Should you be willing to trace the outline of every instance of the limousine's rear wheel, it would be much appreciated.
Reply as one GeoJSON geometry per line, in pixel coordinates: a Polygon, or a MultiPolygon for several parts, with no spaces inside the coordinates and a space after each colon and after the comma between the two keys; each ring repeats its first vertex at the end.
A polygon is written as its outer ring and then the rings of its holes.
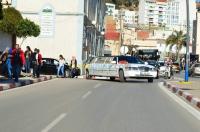
{"type": "Polygon", "coordinates": [[[150,83],[153,83],[153,78],[148,78],[148,82],[150,83]]]}
{"type": "Polygon", "coordinates": [[[115,80],[115,77],[110,77],[110,80],[113,81],[115,80]]]}
{"type": "Polygon", "coordinates": [[[125,79],[123,70],[120,70],[119,73],[119,78],[120,82],[125,82],[125,79]]]}
{"type": "Polygon", "coordinates": [[[86,70],[86,79],[91,79],[91,75],[90,77],[89,72],[90,71],[86,70]]]}

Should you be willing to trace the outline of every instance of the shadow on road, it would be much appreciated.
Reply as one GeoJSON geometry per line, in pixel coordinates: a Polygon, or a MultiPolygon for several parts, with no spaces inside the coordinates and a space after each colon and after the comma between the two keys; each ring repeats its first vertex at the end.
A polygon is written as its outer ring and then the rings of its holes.
{"type": "MultiPolygon", "coordinates": [[[[125,80],[127,81],[123,83],[148,83],[148,81],[144,79],[141,80],[137,79],[127,79],[129,80],[125,80]]],[[[93,79],[93,80],[107,82],[115,82],[122,83],[118,80],[111,81],[110,79],[109,79],[93,79]]],[[[155,82],[156,82],[156,81],[155,80],[155,82]]]]}

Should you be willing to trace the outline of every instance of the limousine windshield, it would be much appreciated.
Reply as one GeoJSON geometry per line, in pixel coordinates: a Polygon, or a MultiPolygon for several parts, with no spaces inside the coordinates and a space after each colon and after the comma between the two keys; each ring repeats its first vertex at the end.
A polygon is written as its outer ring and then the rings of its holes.
{"type": "Polygon", "coordinates": [[[114,61],[117,61],[117,58],[118,58],[118,62],[126,61],[128,63],[143,64],[145,63],[137,57],[129,56],[117,56],[119,57],[116,57],[115,56],[114,61]]]}

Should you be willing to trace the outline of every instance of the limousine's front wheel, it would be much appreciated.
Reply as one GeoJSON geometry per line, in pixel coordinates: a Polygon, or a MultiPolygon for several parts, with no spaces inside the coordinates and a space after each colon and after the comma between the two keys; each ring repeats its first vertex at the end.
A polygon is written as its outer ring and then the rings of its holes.
{"type": "Polygon", "coordinates": [[[120,70],[119,72],[119,76],[120,82],[125,82],[125,79],[123,70],[120,70]]]}
{"type": "Polygon", "coordinates": [[[150,83],[153,83],[153,78],[148,78],[148,82],[150,83]]]}
{"type": "Polygon", "coordinates": [[[110,77],[111,82],[112,81],[115,81],[115,77],[110,77]]]}

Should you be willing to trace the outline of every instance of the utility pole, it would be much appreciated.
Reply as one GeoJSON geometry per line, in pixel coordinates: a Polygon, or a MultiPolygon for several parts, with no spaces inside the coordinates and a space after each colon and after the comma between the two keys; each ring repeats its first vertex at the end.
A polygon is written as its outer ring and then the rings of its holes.
{"type": "Polygon", "coordinates": [[[189,35],[190,29],[190,21],[189,6],[189,0],[186,0],[186,9],[187,13],[186,18],[187,16],[187,35],[186,50],[186,60],[185,75],[185,82],[188,82],[189,80],[189,66],[190,62],[189,64],[190,60],[189,46],[190,42],[190,33],[189,35]]]}
{"type": "Polygon", "coordinates": [[[119,55],[120,53],[120,49],[123,45],[123,24],[122,19],[123,19],[122,15],[123,11],[122,9],[119,10],[120,12],[119,11],[120,15],[120,38],[119,47],[118,51],[119,49],[119,55]]]}

